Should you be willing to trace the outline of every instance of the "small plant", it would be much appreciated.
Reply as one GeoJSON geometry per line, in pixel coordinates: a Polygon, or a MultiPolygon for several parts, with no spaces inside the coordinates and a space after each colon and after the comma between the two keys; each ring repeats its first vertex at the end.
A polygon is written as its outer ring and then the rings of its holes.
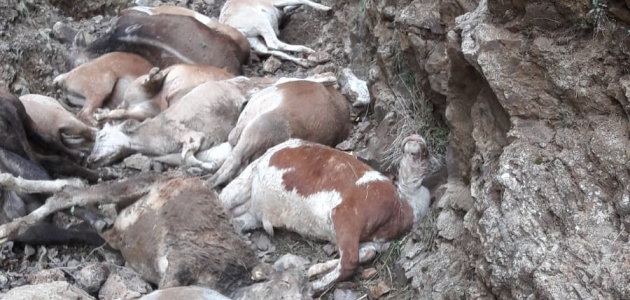
{"type": "Polygon", "coordinates": [[[427,142],[431,154],[432,165],[437,168],[441,163],[441,158],[446,151],[447,141],[449,130],[437,122],[434,118],[433,105],[417,85],[415,76],[412,72],[408,71],[398,75],[399,79],[407,90],[410,97],[404,97],[396,95],[393,111],[397,114],[399,121],[394,127],[393,125],[391,134],[396,137],[393,143],[383,152],[383,156],[381,160],[387,170],[392,170],[396,168],[399,162],[398,161],[402,154],[402,140],[410,134],[417,133],[423,136],[427,142]]]}
{"type": "Polygon", "coordinates": [[[594,32],[594,36],[596,36],[600,33],[604,32],[609,21],[608,8],[608,0],[592,0],[592,4],[593,8],[587,13],[587,18],[592,22],[590,22],[593,26],[594,32]]]}

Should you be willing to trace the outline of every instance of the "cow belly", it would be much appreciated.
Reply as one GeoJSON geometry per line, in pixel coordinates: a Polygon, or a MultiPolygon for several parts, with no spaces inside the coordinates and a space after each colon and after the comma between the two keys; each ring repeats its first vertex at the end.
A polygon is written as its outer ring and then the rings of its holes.
{"type": "Polygon", "coordinates": [[[252,193],[251,206],[250,210],[259,221],[271,223],[275,228],[283,228],[297,233],[303,236],[316,239],[329,241],[336,244],[336,237],[334,227],[331,216],[332,209],[341,203],[341,197],[339,193],[335,191],[323,191],[312,194],[305,197],[299,194],[295,191],[287,191],[282,187],[265,184],[261,181],[255,179],[252,184],[252,193]]]}

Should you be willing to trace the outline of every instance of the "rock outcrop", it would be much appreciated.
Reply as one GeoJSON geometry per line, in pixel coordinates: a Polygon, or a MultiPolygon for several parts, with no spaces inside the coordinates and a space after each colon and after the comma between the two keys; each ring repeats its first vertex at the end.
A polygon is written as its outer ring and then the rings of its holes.
{"type": "Polygon", "coordinates": [[[628,239],[630,204],[630,145],[628,120],[630,89],[628,54],[630,50],[628,7],[624,1],[584,1],[560,0],[549,1],[449,0],[370,0],[349,4],[366,15],[352,23],[354,38],[346,47],[349,53],[365,53],[368,57],[352,59],[357,74],[368,77],[377,121],[382,122],[396,97],[405,97],[403,83],[413,83],[433,105],[436,120],[443,118],[449,129],[447,161],[449,181],[439,189],[433,208],[439,210],[435,226],[437,238],[430,249],[424,244],[409,245],[400,263],[422,299],[625,299],[630,297],[630,245],[628,239]],[[411,82],[399,77],[412,74],[411,82]]]}

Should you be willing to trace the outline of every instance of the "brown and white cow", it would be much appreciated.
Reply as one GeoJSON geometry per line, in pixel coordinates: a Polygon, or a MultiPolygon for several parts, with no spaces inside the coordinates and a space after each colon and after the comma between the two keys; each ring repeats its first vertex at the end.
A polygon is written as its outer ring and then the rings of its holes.
{"type": "Polygon", "coordinates": [[[349,102],[334,86],[337,80],[334,76],[308,79],[281,79],[275,84],[255,94],[242,112],[234,129],[229,133],[228,142],[234,147],[230,155],[213,176],[207,181],[210,186],[215,187],[226,183],[251,161],[264,153],[267,149],[291,138],[299,138],[327,145],[333,146],[341,142],[348,136],[351,125],[350,119],[349,102]]]}
{"type": "Polygon", "coordinates": [[[247,38],[252,48],[257,54],[272,55],[282,59],[291,61],[305,67],[310,67],[308,60],[302,58],[298,58],[287,54],[281,51],[313,53],[315,51],[303,45],[290,45],[283,42],[278,39],[279,31],[279,24],[286,11],[294,8],[300,5],[307,5],[318,10],[328,11],[332,8],[314,2],[309,0],[227,0],[221,10],[219,21],[228,25],[242,32],[247,38]],[[260,36],[264,39],[264,43],[259,40],[260,36]]]}
{"type": "Polygon", "coordinates": [[[418,135],[411,135],[403,141],[403,156],[400,163],[398,189],[389,178],[355,158],[343,152],[323,145],[296,139],[289,140],[268,150],[265,154],[251,164],[235,179],[222,190],[220,198],[224,206],[233,213],[235,225],[240,231],[263,227],[272,236],[275,227],[294,231],[305,237],[337,243],[340,259],[312,266],[309,270],[309,276],[329,272],[311,284],[315,293],[322,292],[336,282],[346,279],[353,275],[359,263],[373,259],[377,253],[388,248],[388,242],[402,237],[427,214],[430,203],[430,192],[421,184],[429,171],[428,152],[425,140],[418,135]]]}
{"type": "Polygon", "coordinates": [[[247,61],[250,57],[251,48],[248,40],[241,32],[232,27],[219,22],[219,20],[215,18],[211,18],[193,10],[184,7],[176,6],[163,5],[161,6],[152,7],[144,6],[137,6],[126,9],[127,10],[134,10],[143,12],[149,15],[165,14],[189,16],[195,19],[205,25],[209,28],[231,37],[239,46],[239,52],[242,56],[240,58],[243,62],[247,61]]]}
{"type": "MultiPolygon", "coordinates": [[[[96,141],[88,161],[96,166],[101,166],[109,164],[134,153],[140,153],[151,156],[163,156],[181,153],[184,162],[204,166],[193,154],[202,150],[207,150],[226,141],[229,133],[234,127],[244,104],[247,102],[252,93],[275,82],[277,78],[248,78],[240,76],[227,80],[206,82],[196,87],[176,103],[157,116],[139,123],[134,120],[128,120],[114,125],[107,123],[97,134],[96,141]]],[[[216,167],[207,167],[212,169],[216,167]]]]}
{"type": "Polygon", "coordinates": [[[59,86],[66,92],[67,104],[82,107],[76,116],[81,120],[90,125],[96,125],[93,115],[97,108],[105,106],[111,108],[117,107],[123,100],[124,94],[129,85],[137,78],[149,72],[153,66],[147,60],[136,54],[123,52],[111,52],[83,64],[66,73],[58,75],[53,81],[54,84],[59,86]]]}
{"type": "Polygon", "coordinates": [[[234,40],[232,35],[225,30],[218,30],[207,26],[191,16],[179,14],[161,13],[155,14],[145,11],[133,9],[125,9],[119,14],[119,18],[109,32],[87,45],[81,40],[82,33],[77,34],[68,65],[75,66],[109,52],[119,51],[135,53],[148,60],[153,65],[163,69],[175,64],[192,64],[209,65],[222,68],[236,76],[242,74],[242,67],[249,59],[250,50],[243,51],[241,44],[238,40],[234,40]]]}
{"type": "Polygon", "coordinates": [[[177,64],[162,70],[156,67],[152,69],[148,74],[141,76],[129,85],[125,93],[123,102],[114,110],[102,113],[95,114],[96,121],[104,121],[118,119],[134,119],[140,121],[154,117],[171,105],[173,105],[194,88],[203,83],[209,81],[218,81],[233,78],[232,74],[222,69],[205,65],[177,64]]]}

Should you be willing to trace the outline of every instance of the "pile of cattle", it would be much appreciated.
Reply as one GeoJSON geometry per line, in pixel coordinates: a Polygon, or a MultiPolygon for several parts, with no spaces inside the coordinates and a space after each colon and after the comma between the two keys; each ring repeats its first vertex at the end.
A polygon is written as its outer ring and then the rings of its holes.
{"type": "Polygon", "coordinates": [[[306,46],[286,44],[277,38],[281,16],[303,4],[324,12],[332,8],[306,0],[227,0],[218,20],[176,6],[134,7],[123,10],[111,31],[87,45],[80,31],[73,40],[69,71],[53,79],[66,95],[61,101],[42,95],[24,95],[19,98],[0,86],[0,131],[0,183],[4,208],[0,215],[0,242],[12,241],[31,244],[59,244],[80,243],[109,246],[120,251],[129,266],[159,289],[142,299],[253,299],[265,293],[256,291],[252,276],[266,269],[264,278],[281,278],[285,268],[264,268],[242,233],[261,227],[272,237],[276,228],[290,230],[308,239],[327,241],[338,246],[339,258],[313,265],[303,270],[310,280],[305,296],[318,295],[352,276],[360,263],[367,262],[389,247],[389,241],[402,237],[428,213],[430,192],[421,184],[430,171],[427,144],[419,134],[405,138],[396,187],[391,179],[350,155],[332,147],[349,137],[351,103],[339,91],[334,74],[320,74],[305,78],[242,77],[242,66],[251,62],[252,52],[264,56],[270,55],[308,67],[313,62],[284,52],[314,53],[306,46]],[[122,179],[110,166],[137,152],[166,165],[201,168],[205,176],[148,172],[122,179]],[[68,229],[55,226],[50,219],[55,212],[71,213],[91,226],[86,229],[68,229]],[[118,214],[113,219],[96,208],[103,204],[115,204],[118,214]],[[73,105],[81,108],[76,115],[70,112],[73,105]]]}

